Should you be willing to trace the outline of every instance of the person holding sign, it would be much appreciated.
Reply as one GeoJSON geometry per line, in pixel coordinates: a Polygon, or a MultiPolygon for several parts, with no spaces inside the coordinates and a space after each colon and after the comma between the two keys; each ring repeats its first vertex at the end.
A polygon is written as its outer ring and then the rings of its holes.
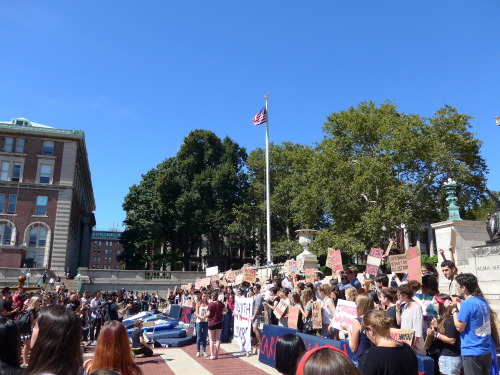
{"type": "Polygon", "coordinates": [[[394,340],[390,335],[390,329],[392,325],[392,320],[379,310],[368,311],[363,317],[361,328],[374,346],[369,349],[361,359],[359,363],[359,368],[363,375],[395,374],[418,375],[418,360],[414,352],[409,345],[394,340]]]}
{"type": "Polygon", "coordinates": [[[208,301],[206,295],[202,294],[199,301],[196,305],[195,313],[196,317],[196,321],[195,325],[196,329],[196,346],[197,352],[196,357],[200,357],[200,346],[202,346],[202,353],[204,357],[207,357],[206,350],[206,345],[208,330],[207,311],[208,313],[208,301]]]}
{"type": "Polygon", "coordinates": [[[321,333],[323,337],[333,339],[335,334],[335,330],[329,330],[330,325],[335,313],[335,306],[333,300],[330,296],[331,290],[331,286],[328,284],[323,284],[318,287],[318,293],[321,298],[322,322],[322,331],[321,333]]]}
{"type": "Polygon", "coordinates": [[[413,300],[414,293],[421,288],[421,284],[417,280],[412,280],[405,284],[401,285],[398,289],[398,296],[399,300],[396,304],[396,317],[401,326],[401,329],[406,330],[415,330],[415,338],[412,347],[418,355],[427,355],[424,347],[423,332],[423,314],[422,309],[419,303],[413,300]],[[404,311],[401,311],[403,303],[405,304],[404,311]]]}
{"type": "Polygon", "coordinates": [[[225,312],[226,308],[223,302],[218,299],[219,294],[216,290],[212,294],[212,301],[208,306],[207,316],[208,318],[208,326],[210,346],[210,354],[211,354],[209,358],[213,360],[218,358],[218,354],[220,346],[220,335],[222,330],[223,314],[225,312]]]}

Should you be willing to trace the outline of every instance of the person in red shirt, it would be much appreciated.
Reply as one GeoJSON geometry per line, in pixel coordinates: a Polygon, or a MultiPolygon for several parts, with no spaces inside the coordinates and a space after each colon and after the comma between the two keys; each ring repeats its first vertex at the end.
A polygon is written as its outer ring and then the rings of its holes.
{"type": "Polygon", "coordinates": [[[227,309],[225,305],[219,298],[219,294],[216,290],[212,294],[212,302],[208,306],[208,311],[207,315],[208,319],[208,331],[209,335],[210,355],[209,359],[213,360],[218,358],[218,353],[220,346],[220,335],[222,330],[223,314],[227,309]]]}

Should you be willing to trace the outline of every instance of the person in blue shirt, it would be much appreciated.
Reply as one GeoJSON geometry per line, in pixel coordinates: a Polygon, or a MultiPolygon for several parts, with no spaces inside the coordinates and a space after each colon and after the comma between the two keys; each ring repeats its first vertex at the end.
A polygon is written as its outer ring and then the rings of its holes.
{"type": "Polygon", "coordinates": [[[463,362],[464,375],[489,375],[492,362],[492,357],[490,345],[492,340],[491,318],[489,305],[482,296],[476,276],[469,273],[464,273],[456,276],[460,296],[463,302],[458,301],[452,311],[454,323],[461,337],[461,351],[463,362]]]}

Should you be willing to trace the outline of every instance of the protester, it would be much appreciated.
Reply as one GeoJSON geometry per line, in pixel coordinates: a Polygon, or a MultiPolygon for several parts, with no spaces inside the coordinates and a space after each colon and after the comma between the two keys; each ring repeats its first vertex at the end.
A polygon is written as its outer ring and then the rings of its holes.
{"type": "Polygon", "coordinates": [[[308,288],[306,288],[302,291],[301,298],[301,302],[303,306],[304,313],[303,318],[303,327],[302,332],[309,334],[314,334],[315,330],[312,327],[312,304],[315,300],[315,293],[308,288]]]}
{"type": "Polygon", "coordinates": [[[329,296],[331,292],[331,286],[328,284],[321,284],[318,289],[318,293],[322,299],[321,303],[322,315],[322,330],[321,335],[326,338],[333,338],[335,335],[335,331],[330,329],[330,325],[332,320],[335,313],[335,306],[333,300],[329,296]]]}
{"type": "Polygon", "coordinates": [[[226,289],[227,293],[227,318],[230,319],[229,324],[229,338],[230,340],[233,336],[234,332],[233,334],[234,319],[233,314],[235,306],[235,300],[236,296],[235,294],[232,286],[228,286],[226,289]]]}
{"type": "Polygon", "coordinates": [[[358,294],[357,290],[353,287],[352,286],[345,289],[344,288],[345,298],[348,301],[354,302],[358,294]]]}
{"type": "Polygon", "coordinates": [[[0,317],[0,374],[5,375],[19,375],[22,371],[19,364],[20,352],[20,348],[19,333],[16,324],[10,319],[6,317],[0,317]]]}
{"type": "Polygon", "coordinates": [[[449,260],[444,260],[441,264],[441,269],[446,279],[450,281],[450,283],[448,289],[449,295],[453,297],[459,296],[460,291],[459,293],[458,285],[456,279],[456,277],[458,273],[457,267],[456,267],[455,263],[449,260]]]}
{"type": "Polygon", "coordinates": [[[422,276],[429,274],[430,274],[434,275],[437,279],[439,278],[439,274],[435,266],[431,263],[422,263],[421,266],[421,272],[422,276]]]}
{"type": "Polygon", "coordinates": [[[10,319],[14,319],[15,315],[22,309],[20,308],[13,308],[12,293],[11,289],[10,287],[6,287],[2,289],[2,293],[3,299],[0,303],[0,316],[6,317],[10,319]]]}
{"type": "Polygon", "coordinates": [[[153,351],[149,348],[144,336],[143,322],[140,318],[134,322],[134,329],[131,335],[132,345],[132,351],[136,357],[145,357],[143,356],[149,357],[153,355],[153,351]]]}
{"type": "Polygon", "coordinates": [[[344,324],[340,327],[347,332],[350,350],[355,353],[352,359],[357,368],[359,361],[364,354],[372,345],[371,341],[368,338],[365,333],[361,331],[361,325],[363,316],[369,311],[374,310],[374,301],[368,294],[364,293],[358,295],[355,302],[357,307],[357,313],[358,317],[352,322],[350,326],[344,324]]]}
{"type": "Polygon", "coordinates": [[[461,353],[463,361],[463,366],[465,375],[489,375],[492,362],[492,353],[491,349],[492,337],[492,325],[489,305],[482,296],[482,292],[479,288],[476,276],[469,273],[457,275],[456,279],[460,296],[464,298],[464,301],[455,305],[452,314],[455,326],[460,333],[461,343],[461,353]]]}
{"type": "Polygon", "coordinates": [[[302,331],[304,326],[303,318],[305,313],[302,305],[299,293],[295,292],[291,294],[290,301],[290,305],[296,307],[300,310],[299,311],[297,322],[297,330],[302,331]]]}
{"type": "Polygon", "coordinates": [[[275,367],[278,372],[285,375],[295,375],[298,363],[298,362],[306,350],[304,341],[297,334],[288,333],[279,338],[276,344],[276,362],[275,367]]]}
{"type": "Polygon", "coordinates": [[[263,303],[266,308],[267,306],[267,312],[269,320],[269,323],[274,325],[278,325],[278,320],[276,316],[275,316],[273,312],[280,300],[279,296],[277,296],[277,291],[278,291],[276,287],[272,287],[268,290],[269,292],[269,296],[268,300],[263,303]]]}
{"type": "Polygon", "coordinates": [[[418,360],[414,352],[409,345],[394,340],[390,335],[390,329],[392,325],[392,320],[384,315],[383,311],[373,310],[366,313],[363,318],[361,327],[374,346],[369,349],[361,359],[359,363],[359,368],[363,375],[380,375],[393,374],[418,375],[418,360]]]}
{"type": "Polygon", "coordinates": [[[261,338],[261,333],[259,327],[260,321],[262,317],[263,311],[263,297],[261,294],[261,288],[260,284],[254,284],[253,290],[255,294],[253,304],[252,327],[253,332],[255,335],[256,341],[253,348],[257,351],[260,346],[261,338]]]}
{"type": "Polygon", "coordinates": [[[112,321],[104,325],[101,331],[97,342],[93,359],[91,359],[85,362],[84,369],[89,373],[102,369],[109,369],[120,372],[123,375],[143,375],[142,371],[134,362],[132,356],[131,349],[126,329],[119,321],[112,321]]]}
{"type": "Polygon", "coordinates": [[[386,288],[381,290],[380,295],[380,300],[382,305],[385,310],[386,316],[392,319],[393,323],[392,328],[400,328],[397,322],[396,313],[396,303],[398,299],[397,294],[397,290],[393,288],[386,288]]]}
{"type": "Polygon", "coordinates": [[[200,296],[200,300],[197,304],[195,309],[196,321],[196,348],[197,352],[195,356],[200,357],[200,346],[202,346],[202,356],[207,357],[206,351],[206,347],[208,331],[208,322],[207,318],[208,306],[208,301],[205,294],[200,296]]]}
{"type": "Polygon", "coordinates": [[[104,302],[102,298],[102,294],[99,290],[91,300],[90,303],[90,343],[94,342],[98,338],[102,325],[103,314],[102,311],[102,303],[104,302]]]}
{"type": "Polygon", "coordinates": [[[207,316],[208,318],[208,328],[210,348],[210,355],[209,359],[214,360],[218,358],[218,354],[220,346],[220,336],[222,328],[223,314],[226,310],[224,303],[218,300],[218,292],[214,291],[212,294],[212,301],[208,306],[207,316]]]}
{"type": "Polygon", "coordinates": [[[439,294],[434,297],[434,303],[438,312],[438,319],[432,319],[431,326],[427,330],[427,337],[425,342],[428,355],[435,360],[435,374],[440,373],[446,375],[459,375],[462,364],[460,346],[460,335],[455,326],[451,314],[453,308],[452,304],[448,303],[448,307],[444,306],[446,301],[452,301],[451,296],[444,294],[439,294]]]}
{"type": "Polygon", "coordinates": [[[21,336],[24,346],[22,353],[22,358],[23,360],[22,367],[25,368],[28,366],[28,359],[29,353],[31,346],[31,339],[34,326],[35,328],[39,308],[41,303],[39,296],[35,296],[30,298],[27,308],[27,314],[29,314],[30,326],[30,330],[25,334],[21,336]]]}
{"type": "Polygon", "coordinates": [[[401,285],[398,289],[398,297],[399,299],[396,304],[396,316],[398,324],[400,324],[401,329],[411,330],[415,330],[415,336],[412,347],[417,354],[424,355],[426,354],[424,347],[423,322],[423,314],[421,306],[415,301],[413,299],[415,292],[421,288],[420,282],[412,280],[405,284],[401,285]],[[404,302],[404,311],[402,311],[402,305],[404,302]]]}
{"type": "Polygon", "coordinates": [[[82,335],[82,329],[80,320],[71,309],[65,307],[60,305],[54,305],[40,309],[38,318],[32,334],[32,350],[28,367],[23,375],[47,374],[62,375],[81,375],[83,362],[82,353],[80,346],[82,335]]]}
{"type": "MultiPolygon", "coordinates": [[[[287,288],[281,288],[278,293],[278,295],[280,299],[280,301],[285,301],[288,307],[289,304],[290,306],[289,293],[289,289],[287,288]]],[[[288,313],[287,309],[286,309],[279,319],[278,324],[280,326],[288,328],[288,313]]]]}
{"type": "Polygon", "coordinates": [[[301,359],[297,367],[296,375],[360,375],[359,371],[348,357],[346,353],[332,346],[327,345],[325,346],[315,348],[305,353],[301,359]]]}

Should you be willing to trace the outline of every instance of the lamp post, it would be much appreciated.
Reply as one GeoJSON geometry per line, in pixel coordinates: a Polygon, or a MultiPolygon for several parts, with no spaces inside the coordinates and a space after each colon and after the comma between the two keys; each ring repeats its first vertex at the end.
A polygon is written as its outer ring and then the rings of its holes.
{"type": "Polygon", "coordinates": [[[382,232],[383,232],[383,236],[384,240],[383,241],[383,246],[385,250],[386,244],[386,233],[387,229],[384,224],[381,228],[382,232]]]}

